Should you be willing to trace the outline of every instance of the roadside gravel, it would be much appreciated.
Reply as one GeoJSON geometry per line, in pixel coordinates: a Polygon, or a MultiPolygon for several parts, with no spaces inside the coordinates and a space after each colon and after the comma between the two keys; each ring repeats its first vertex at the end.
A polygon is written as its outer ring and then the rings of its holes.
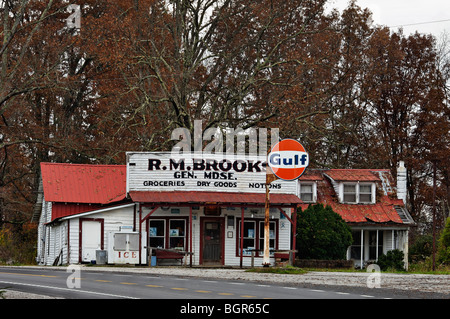
{"type": "MultiPolygon", "coordinates": [[[[97,271],[121,272],[138,273],[144,275],[154,275],[187,277],[210,278],[267,283],[272,283],[295,286],[336,286],[352,288],[369,288],[368,284],[380,283],[376,288],[389,289],[393,289],[405,292],[418,292],[440,294],[440,298],[450,299],[450,275],[430,275],[408,274],[375,273],[353,272],[322,272],[312,271],[305,274],[295,275],[275,274],[246,272],[242,269],[202,268],[166,267],[102,267],[82,266],[82,270],[97,271]]],[[[17,298],[21,299],[52,298],[47,296],[31,295],[9,291],[2,294],[5,299],[17,298]]],[[[66,267],[43,267],[46,269],[53,268],[62,270],[66,267]]],[[[32,267],[35,269],[39,267],[32,267]]]]}
{"type": "Polygon", "coordinates": [[[4,291],[1,298],[6,299],[63,299],[61,298],[48,296],[36,294],[22,292],[18,291],[8,290],[4,291]]]}
{"type": "Polygon", "coordinates": [[[89,267],[90,270],[113,271],[120,272],[122,271],[140,273],[179,276],[185,276],[205,278],[217,278],[222,279],[272,283],[295,285],[309,285],[342,286],[357,287],[368,288],[368,282],[375,283],[375,277],[379,275],[379,288],[419,291],[446,294],[450,297],[450,275],[430,275],[408,274],[371,273],[353,272],[321,272],[313,271],[305,274],[295,275],[260,273],[247,272],[241,269],[182,268],[178,267],[167,267],[161,268],[157,267],[147,268],[121,268],[89,267]]]}

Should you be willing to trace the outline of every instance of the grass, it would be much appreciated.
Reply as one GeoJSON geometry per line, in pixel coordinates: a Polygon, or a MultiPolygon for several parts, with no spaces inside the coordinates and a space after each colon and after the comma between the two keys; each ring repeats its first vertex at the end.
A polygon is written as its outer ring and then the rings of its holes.
{"type": "Polygon", "coordinates": [[[446,275],[450,275],[450,265],[437,264],[436,266],[436,270],[434,272],[432,269],[431,263],[426,261],[425,262],[411,263],[409,266],[408,272],[406,273],[423,274],[433,274],[446,275]]]}
{"type": "MultiPolygon", "coordinates": [[[[262,267],[252,268],[245,270],[248,272],[262,273],[285,274],[304,274],[311,271],[328,272],[366,272],[366,269],[356,269],[340,268],[336,269],[326,268],[301,268],[290,266],[284,267],[262,267]]],[[[431,271],[431,267],[422,263],[415,264],[409,264],[409,271],[402,271],[393,269],[389,269],[381,272],[384,273],[411,274],[419,274],[442,275],[450,275],[450,266],[439,265],[435,271],[431,271]]]]}
{"type": "Polygon", "coordinates": [[[264,273],[281,274],[289,274],[296,275],[303,274],[307,273],[307,271],[301,268],[300,268],[289,266],[285,267],[266,267],[252,268],[245,271],[248,272],[264,273]]]}

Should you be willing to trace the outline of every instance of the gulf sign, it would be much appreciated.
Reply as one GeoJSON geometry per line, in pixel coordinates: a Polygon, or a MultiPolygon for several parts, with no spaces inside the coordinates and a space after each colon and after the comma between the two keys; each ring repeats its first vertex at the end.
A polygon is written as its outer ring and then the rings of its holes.
{"type": "Polygon", "coordinates": [[[309,164],[309,155],[304,148],[298,141],[291,139],[284,139],[276,144],[268,155],[268,164],[275,176],[276,176],[280,179],[289,181],[297,179],[302,175],[309,164]]]}

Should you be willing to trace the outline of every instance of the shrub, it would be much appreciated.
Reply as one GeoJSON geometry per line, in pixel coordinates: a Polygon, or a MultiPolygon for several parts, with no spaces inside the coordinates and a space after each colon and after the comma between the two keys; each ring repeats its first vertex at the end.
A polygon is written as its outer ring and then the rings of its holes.
{"type": "Polygon", "coordinates": [[[433,236],[431,235],[420,235],[415,241],[409,248],[409,260],[414,263],[425,261],[428,257],[432,255],[433,247],[433,236]]]}
{"type": "Polygon", "coordinates": [[[15,264],[32,264],[35,262],[36,248],[36,239],[37,231],[36,224],[25,223],[23,224],[7,224],[0,228],[0,263],[15,264]]]}
{"type": "Polygon", "coordinates": [[[339,214],[335,213],[329,205],[325,207],[320,203],[315,205],[311,205],[304,211],[298,210],[297,223],[297,241],[298,257],[302,259],[312,259],[331,260],[346,259],[346,253],[347,249],[352,243],[352,236],[350,227],[344,221],[339,214]]]}
{"type": "Polygon", "coordinates": [[[387,254],[382,254],[384,255],[379,256],[377,263],[381,270],[385,271],[389,269],[400,270],[400,271],[405,270],[404,263],[404,254],[401,250],[395,249],[387,252],[387,254]]]}
{"type": "Polygon", "coordinates": [[[448,217],[446,221],[446,224],[443,230],[439,239],[437,255],[437,259],[439,263],[448,265],[449,263],[450,265],[450,217],[448,217]]]}

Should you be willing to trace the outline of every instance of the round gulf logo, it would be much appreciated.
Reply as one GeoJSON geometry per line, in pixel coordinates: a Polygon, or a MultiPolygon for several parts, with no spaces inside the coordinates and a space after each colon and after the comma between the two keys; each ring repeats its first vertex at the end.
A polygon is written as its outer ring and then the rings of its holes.
{"type": "Polygon", "coordinates": [[[309,164],[309,156],[305,149],[298,141],[291,139],[284,139],[276,144],[268,155],[268,164],[272,171],[279,179],[286,180],[295,180],[301,176],[309,164]]]}

